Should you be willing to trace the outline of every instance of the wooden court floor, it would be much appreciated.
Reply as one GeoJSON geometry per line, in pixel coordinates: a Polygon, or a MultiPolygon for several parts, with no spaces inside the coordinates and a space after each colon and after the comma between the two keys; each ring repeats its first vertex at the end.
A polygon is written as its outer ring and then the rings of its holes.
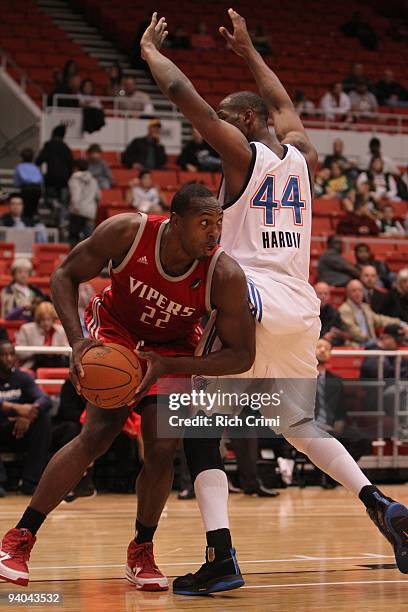
{"type": "MultiPolygon", "coordinates": [[[[284,490],[278,499],[260,499],[237,495],[230,496],[231,524],[240,564],[246,580],[246,586],[238,591],[205,597],[190,598],[173,595],[171,591],[159,593],[139,592],[123,578],[127,544],[132,536],[136,501],[134,496],[120,495],[100,495],[95,498],[62,505],[53,513],[41,529],[31,557],[31,583],[27,589],[0,582],[0,599],[10,592],[39,593],[60,591],[64,595],[63,605],[18,605],[13,609],[115,612],[186,610],[251,610],[289,612],[325,610],[354,612],[366,611],[379,612],[408,610],[408,577],[398,573],[391,550],[366,516],[363,506],[342,488],[331,491],[311,487],[303,490],[295,489],[284,490]]],[[[156,536],[156,558],[162,570],[173,577],[198,568],[202,562],[204,541],[199,515],[195,501],[178,501],[173,495],[156,536]]],[[[0,501],[0,529],[2,533],[15,524],[27,502],[26,498],[10,495],[0,501]]],[[[408,504],[408,485],[383,487],[386,493],[408,504]]],[[[0,609],[6,611],[14,608],[1,599],[0,609]]]]}

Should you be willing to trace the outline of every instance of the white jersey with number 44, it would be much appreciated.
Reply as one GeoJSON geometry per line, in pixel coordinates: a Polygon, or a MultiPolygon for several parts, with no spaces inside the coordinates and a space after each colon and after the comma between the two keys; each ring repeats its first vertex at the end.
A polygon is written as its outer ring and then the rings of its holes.
{"type": "Polygon", "coordinates": [[[300,151],[291,145],[283,145],[285,155],[281,159],[263,143],[253,142],[251,146],[253,156],[245,185],[237,198],[230,202],[225,202],[225,185],[221,186],[219,198],[224,210],[221,244],[227,253],[237,260],[247,275],[251,302],[254,313],[258,320],[268,327],[270,332],[276,334],[279,324],[279,333],[298,333],[311,327],[319,315],[319,302],[313,289],[308,282],[309,272],[312,212],[312,196],[307,163],[300,151]]]}

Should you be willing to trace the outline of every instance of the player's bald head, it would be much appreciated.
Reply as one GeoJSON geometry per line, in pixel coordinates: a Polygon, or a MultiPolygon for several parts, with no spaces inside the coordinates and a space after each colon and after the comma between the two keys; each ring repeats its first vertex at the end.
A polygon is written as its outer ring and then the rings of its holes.
{"type": "Polygon", "coordinates": [[[171,213],[174,213],[182,217],[189,213],[198,214],[205,211],[212,211],[210,212],[222,211],[218,201],[212,192],[204,185],[200,183],[190,183],[183,186],[174,196],[171,205],[171,213]]]}
{"type": "Polygon", "coordinates": [[[219,111],[224,110],[228,110],[229,112],[244,113],[249,110],[250,110],[260,118],[263,122],[267,123],[269,116],[268,108],[261,97],[255,93],[250,91],[244,91],[240,92],[236,92],[229,95],[220,102],[218,109],[219,111]]]}

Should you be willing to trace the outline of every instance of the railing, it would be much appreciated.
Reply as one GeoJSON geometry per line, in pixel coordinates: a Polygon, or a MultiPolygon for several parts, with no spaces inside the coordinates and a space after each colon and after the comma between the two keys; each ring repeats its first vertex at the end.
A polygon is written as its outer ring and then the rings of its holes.
{"type": "MultiPolygon", "coordinates": [[[[369,246],[382,244],[382,246],[386,244],[390,246],[390,250],[393,250],[396,243],[400,244],[403,243],[408,244],[408,237],[400,236],[394,236],[391,238],[375,238],[367,236],[342,236],[341,237],[344,249],[342,255],[347,257],[353,254],[355,245],[359,243],[364,243],[369,245],[369,246]]],[[[325,248],[327,245],[327,236],[312,236],[311,240],[312,242],[312,247],[314,244],[321,243],[325,248]]],[[[408,267],[408,260],[407,265],[408,267]]]]}
{"type": "Polygon", "coordinates": [[[309,128],[324,129],[328,130],[335,129],[343,129],[351,131],[370,131],[371,128],[393,134],[408,134],[408,115],[395,112],[388,112],[374,113],[353,111],[349,111],[348,115],[354,119],[346,121],[339,120],[335,113],[328,113],[320,109],[316,109],[308,113],[304,113],[301,117],[305,127],[309,128]],[[334,115],[334,119],[329,118],[334,115]]]}
{"type": "Polygon", "coordinates": [[[35,82],[31,79],[23,69],[19,67],[9,55],[0,47],[1,68],[6,71],[8,66],[10,66],[17,73],[18,77],[17,81],[22,89],[26,91],[28,83],[36,92],[41,98],[44,94],[44,90],[35,82]]]}
{"type": "MultiPolygon", "coordinates": [[[[135,116],[135,111],[122,109],[120,107],[121,100],[125,100],[127,96],[87,96],[86,99],[95,101],[100,103],[105,115],[112,118],[130,119],[134,120],[135,116]]],[[[153,99],[154,113],[144,115],[141,113],[142,118],[150,118],[156,115],[163,119],[182,119],[183,115],[179,112],[174,104],[171,104],[172,111],[168,110],[169,104],[168,100],[153,99]]],[[[68,94],[54,94],[51,99],[52,104],[48,105],[48,96],[43,95],[43,108],[44,112],[51,112],[55,109],[60,109],[69,108],[71,111],[74,107],[60,105],[61,101],[68,100],[78,100],[78,107],[81,108],[79,101],[81,98],[81,94],[76,95],[68,94]]],[[[84,107],[88,106],[85,102],[84,107]]]]}

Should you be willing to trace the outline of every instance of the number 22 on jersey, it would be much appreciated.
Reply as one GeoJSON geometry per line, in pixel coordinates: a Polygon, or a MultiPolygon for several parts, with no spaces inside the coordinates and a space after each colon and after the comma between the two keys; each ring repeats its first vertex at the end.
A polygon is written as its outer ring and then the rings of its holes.
{"type": "Polygon", "coordinates": [[[267,175],[257,192],[251,200],[250,204],[251,208],[263,209],[264,226],[275,226],[277,212],[282,209],[292,209],[294,224],[298,226],[303,225],[302,213],[306,206],[306,202],[301,199],[299,177],[294,175],[289,176],[287,182],[280,199],[276,197],[275,190],[275,175],[267,175]]]}

